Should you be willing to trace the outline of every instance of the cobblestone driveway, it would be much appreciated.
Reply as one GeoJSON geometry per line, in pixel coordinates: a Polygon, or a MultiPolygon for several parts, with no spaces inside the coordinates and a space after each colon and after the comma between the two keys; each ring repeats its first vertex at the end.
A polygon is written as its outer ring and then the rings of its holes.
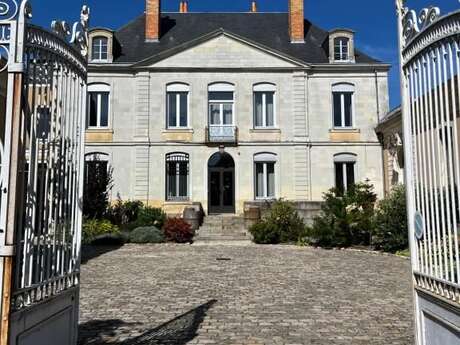
{"type": "Polygon", "coordinates": [[[318,249],[277,246],[226,247],[157,245],[151,246],[128,245],[93,258],[82,266],[80,344],[150,345],[165,344],[177,345],[190,344],[248,345],[277,344],[355,344],[412,345],[411,314],[412,316],[409,261],[395,257],[348,251],[327,251],[318,249]]]}

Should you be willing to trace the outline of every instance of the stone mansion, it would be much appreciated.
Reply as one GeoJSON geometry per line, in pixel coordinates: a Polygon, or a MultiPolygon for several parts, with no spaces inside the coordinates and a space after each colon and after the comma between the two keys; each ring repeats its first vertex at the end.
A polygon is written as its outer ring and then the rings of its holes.
{"type": "Polygon", "coordinates": [[[146,0],[146,12],[115,31],[104,28],[95,28],[90,31],[89,94],[86,143],[87,164],[104,162],[113,169],[113,198],[142,200],[150,205],[163,207],[170,213],[179,213],[188,205],[200,203],[206,213],[242,213],[246,204],[276,198],[298,201],[320,201],[323,193],[334,186],[345,190],[353,182],[370,179],[379,195],[383,197],[383,169],[382,148],[374,129],[388,111],[388,73],[390,66],[364,54],[355,48],[354,31],[347,29],[323,30],[304,18],[304,0],[289,0],[289,13],[259,13],[255,1],[248,13],[189,13],[187,2],[182,2],[178,13],[162,13],[159,0],[146,0]]]}

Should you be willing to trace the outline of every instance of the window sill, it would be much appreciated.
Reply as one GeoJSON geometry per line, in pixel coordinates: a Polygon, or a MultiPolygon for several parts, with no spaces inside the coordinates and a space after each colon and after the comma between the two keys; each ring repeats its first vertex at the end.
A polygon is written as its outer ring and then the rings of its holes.
{"type": "Polygon", "coordinates": [[[107,128],[87,128],[86,131],[86,133],[114,133],[113,129],[107,128]]]}
{"type": "Polygon", "coordinates": [[[281,130],[278,128],[264,128],[260,127],[262,128],[254,128],[249,130],[251,134],[252,133],[281,133],[281,130]]]}
{"type": "Polygon", "coordinates": [[[162,133],[194,133],[194,129],[192,128],[167,128],[162,131],[162,133]]]}
{"type": "Polygon", "coordinates": [[[330,133],[360,133],[361,131],[360,129],[354,128],[341,128],[337,127],[339,128],[334,128],[329,130],[330,133]]]}

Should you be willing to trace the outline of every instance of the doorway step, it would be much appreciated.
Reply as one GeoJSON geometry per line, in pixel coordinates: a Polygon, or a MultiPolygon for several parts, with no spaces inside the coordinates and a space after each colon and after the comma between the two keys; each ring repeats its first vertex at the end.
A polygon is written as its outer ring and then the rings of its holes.
{"type": "Polygon", "coordinates": [[[245,245],[251,245],[251,236],[245,228],[245,223],[244,218],[234,215],[211,215],[204,218],[203,224],[199,229],[195,238],[195,244],[222,244],[245,245]]]}

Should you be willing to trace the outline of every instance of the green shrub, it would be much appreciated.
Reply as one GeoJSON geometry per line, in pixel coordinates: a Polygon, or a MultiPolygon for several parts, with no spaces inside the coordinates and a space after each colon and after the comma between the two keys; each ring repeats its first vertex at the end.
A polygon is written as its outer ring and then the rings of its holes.
{"type": "Polygon", "coordinates": [[[272,224],[266,221],[260,221],[250,227],[249,231],[253,237],[253,241],[258,244],[280,244],[280,234],[277,228],[272,224]]]}
{"type": "Polygon", "coordinates": [[[367,182],[357,184],[350,188],[344,193],[335,188],[324,194],[324,202],[322,206],[322,214],[314,219],[313,226],[306,231],[305,237],[310,244],[318,246],[329,247],[347,247],[353,245],[370,245],[370,236],[373,226],[373,222],[374,210],[377,197],[373,190],[373,186],[367,182]]]}
{"type": "Polygon", "coordinates": [[[148,227],[139,227],[135,229],[130,233],[129,238],[131,243],[145,244],[146,243],[161,243],[165,242],[165,237],[163,232],[154,226],[148,227]]]}
{"type": "Polygon", "coordinates": [[[272,203],[268,216],[260,222],[251,227],[249,231],[254,236],[254,242],[261,244],[275,244],[282,243],[297,242],[304,231],[305,225],[296,210],[294,204],[288,201],[278,200],[272,203]]]}
{"type": "Polygon", "coordinates": [[[386,198],[379,203],[375,216],[375,226],[372,235],[372,245],[377,249],[389,252],[393,252],[402,251],[408,248],[408,231],[406,211],[406,203],[405,186],[396,186],[393,190],[386,198]]]}
{"type": "Polygon", "coordinates": [[[181,218],[169,218],[166,222],[164,226],[164,232],[167,239],[174,242],[179,243],[188,243],[192,242],[194,236],[194,232],[191,227],[186,221],[181,218]]]}
{"type": "Polygon", "coordinates": [[[161,208],[157,208],[146,206],[139,209],[137,220],[135,221],[138,227],[143,227],[154,226],[160,229],[162,229],[164,225],[167,218],[166,214],[161,208]]]}
{"type": "Polygon", "coordinates": [[[108,217],[112,223],[123,227],[128,224],[136,221],[138,217],[140,211],[144,204],[140,201],[123,201],[119,198],[116,203],[109,208],[108,213],[108,217]]]}
{"type": "Polygon", "coordinates": [[[118,226],[114,225],[108,220],[103,220],[91,219],[89,220],[85,220],[83,224],[82,233],[82,242],[85,244],[90,244],[94,241],[99,237],[105,235],[116,235],[120,234],[120,230],[119,230],[118,226]]]}

